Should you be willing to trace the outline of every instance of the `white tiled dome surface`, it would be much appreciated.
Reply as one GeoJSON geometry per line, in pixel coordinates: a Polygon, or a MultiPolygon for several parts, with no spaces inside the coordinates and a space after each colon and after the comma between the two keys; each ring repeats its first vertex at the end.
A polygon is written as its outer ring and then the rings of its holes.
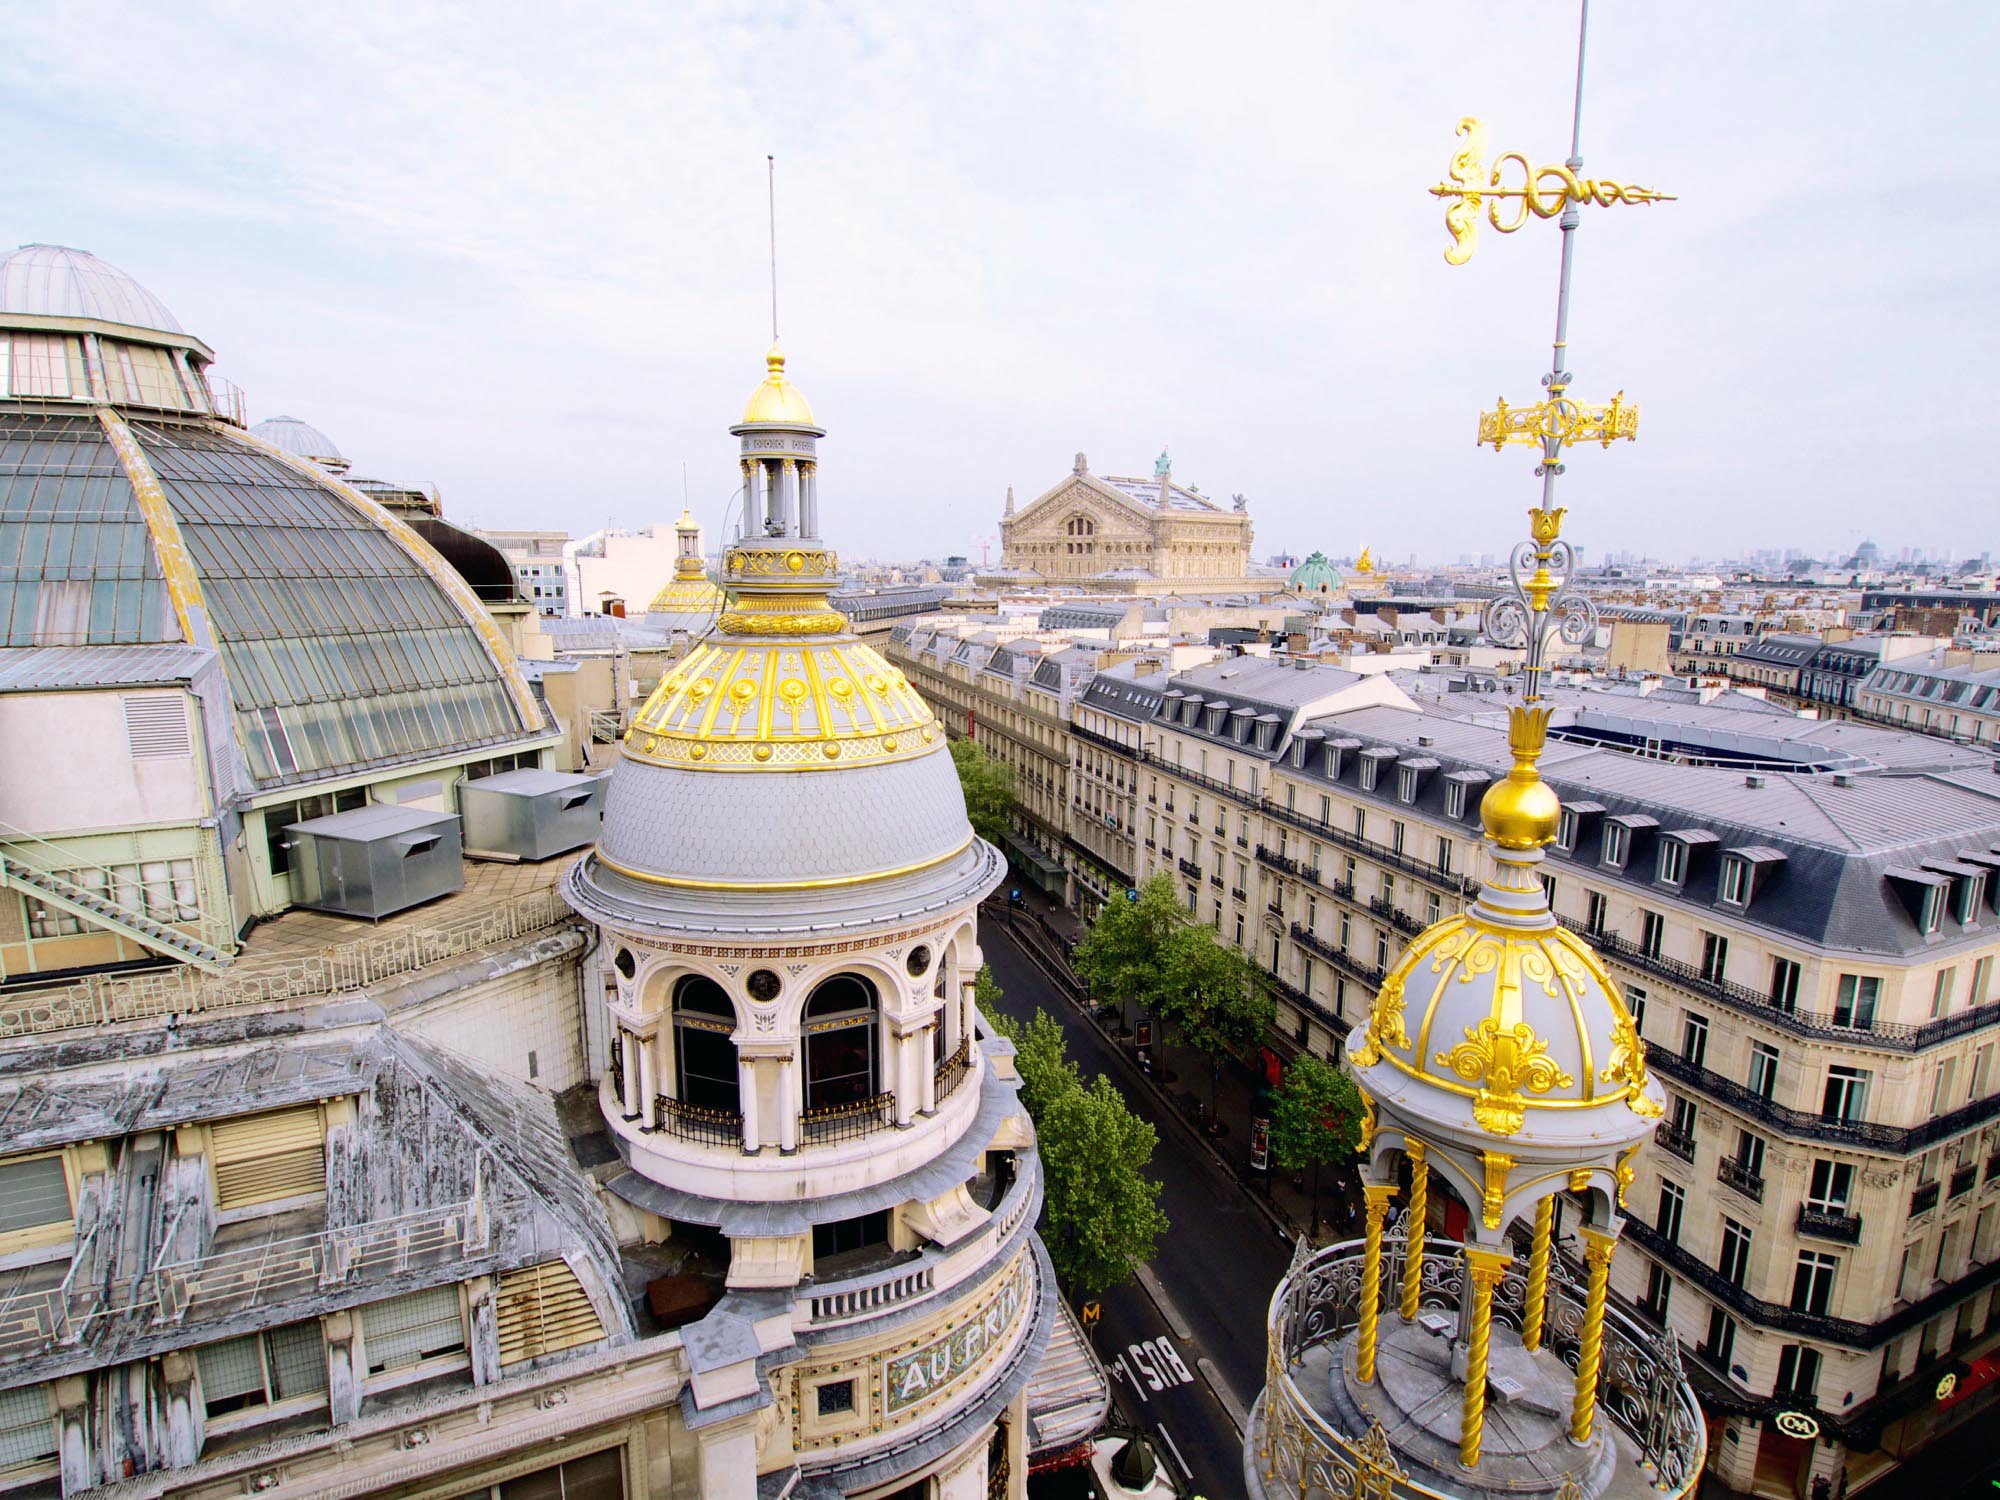
{"type": "Polygon", "coordinates": [[[954,765],[941,740],[933,753],[875,766],[779,772],[669,768],[627,758],[610,778],[599,850],[615,866],[683,881],[768,884],[845,879],[937,861],[962,848],[972,835],[954,765]]]}

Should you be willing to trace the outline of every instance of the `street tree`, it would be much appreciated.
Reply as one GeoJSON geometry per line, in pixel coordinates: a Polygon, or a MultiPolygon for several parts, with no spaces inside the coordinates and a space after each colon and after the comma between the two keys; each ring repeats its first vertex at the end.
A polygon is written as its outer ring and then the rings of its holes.
{"type": "Polygon", "coordinates": [[[1000,846],[1010,826],[1017,799],[1013,769],[990,755],[968,736],[950,741],[950,752],[959,777],[969,821],[978,836],[996,847],[1000,846]]]}
{"type": "Polygon", "coordinates": [[[1162,872],[1138,887],[1136,899],[1114,899],[1104,904],[1092,926],[1075,950],[1073,961],[1078,977],[1086,984],[1095,1000],[1118,1004],[1122,1013],[1135,1003],[1142,1014],[1159,1011],[1172,988],[1172,976],[1162,960],[1174,935],[1188,926],[1188,915],[1178,899],[1172,878],[1162,872]]]}
{"type": "Polygon", "coordinates": [[[988,992],[976,988],[988,1023],[1015,1046],[1022,1102],[1035,1123],[1045,1185],[1043,1237],[1059,1277],[1078,1298],[1091,1298],[1129,1279],[1139,1265],[1150,1259],[1169,1223],[1158,1207],[1160,1183],[1146,1174],[1158,1138],[1152,1126],[1133,1115],[1119,1090],[1102,1075],[1086,1088],[1075,1063],[1068,1058],[1061,1025],[1040,1008],[1025,1025],[996,1010],[1000,990],[987,976],[988,992]]]}
{"type": "Polygon", "coordinates": [[[1210,927],[1189,921],[1172,934],[1156,961],[1167,976],[1161,1010],[1162,1018],[1182,1043],[1207,1056],[1211,1074],[1210,1120],[1215,1118],[1219,1077],[1225,1056],[1257,1043],[1274,1020],[1275,1006],[1265,986],[1263,973],[1237,949],[1220,941],[1210,927]]]}
{"type": "Polygon", "coordinates": [[[1158,1140],[1153,1126],[1133,1115],[1119,1089],[1101,1074],[1090,1085],[1065,1088],[1048,1101],[1036,1123],[1045,1183],[1044,1238],[1057,1274],[1079,1298],[1093,1298],[1131,1278],[1138,1266],[1152,1258],[1158,1239],[1170,1225],[1157,1203],[1162,1186],[1146,1172],[1158,1140]]]}
{"type": "Polygon", "coordinates": [[[1269,1131],[1270,1150],[1279,1167],[1294,1172],[1312,1169],[1312,1233],[1316,1235],[1320,1226],[1320,1170],[1325,1163],[1351,1161],[1359,1145],[1363,1108],[1358,1088],[1345,1072],[1309,1051],[1294,1059],[1286,1068],[1272,1102],[1269,1131]]]}

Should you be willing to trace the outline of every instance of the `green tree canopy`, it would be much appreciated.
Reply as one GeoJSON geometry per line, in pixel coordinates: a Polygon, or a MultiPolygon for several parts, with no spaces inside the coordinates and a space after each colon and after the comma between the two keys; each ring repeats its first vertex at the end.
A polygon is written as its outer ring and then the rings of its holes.
{"type": "Polygon", "coordinates": [[[1289,1064],[1274,1095],[1270,1120],[1270,1147],[1279,1166],[1291,1172],[1324,1163],[1351,1159],[1357,1149],[1363,1109],[1358,1088],[1344,1072],[1315,1054],[1303,1053],[1289,1064]]]}
{"type": "Polygon", "coordinates": [[[1106,903],[1074,953],[1074,968],[1096,999],[1121,1005],[1136,1003],[1142,1011],[1160,1011],[1172,987],[1172,975],[1162,960],[1172,936],[1189,925],[1171,877],[1162,872],[1138,888],[1138,900],[1114,899],[1106,903]]]}
{"type": "Polygon", "coordinates": [[[1009,828],[1016,803],[1015,781],[1012,769],[990,755],[970,738],[956,738],[950,742],[950,752],[958,773],[970,823],[979,837],[999,847],[1009,828]]]}
{"type": "Polygon", "coordinates": [[[1057,1273],[1079,1297],[1093,1297],[1131,1277],[1138,1266],[1153,1257],[1158,1238],[1170,1225],[1158,1205],[1160,1184],[1145,1174],[1158,1140],[1153,1126],[1132,1114],[1120,1090],[1101,1074],[1087,1087],[1067,1088],[1050,1101],[1036,1123],[1045,1178],[1045,1239],[1057,1273]]]}
{"type": "Polygon", "coordinates": [[[1224,1054],[1257,1043],[1274,1020],[1275,1006],[1265,988],[1262,973],[1238,950],[1221,942],[1208,926],[1189,922],[1172,935],[1156,961],[1167,978],[1159,1014],[1182,1042],[1208,1057],[1211,1067],[1211,1114],[1215,1110],[1218,1078],[1224,1054]]]}
{"type": "Polygon", "coordinates": [[[992,1008],[1001,993],[984,969],[974,988],[990,1025],[1015,1045],[1023,1105],[1035,1122],[1045,1185],[1043,1236],[1059,1278],[1079,1297],[1093,1297],[1127,1280],[1151,1255],[1169,1223],[1158,1207],[1160,1184],[1146,1174],[1158,1138],[1153,1127],[1132,1114],[1121,1092],[1103,1075],[1086,1087],[1070,1058],[1060,1024],[1040,1009],[1025,1026],[992,1008]]]}

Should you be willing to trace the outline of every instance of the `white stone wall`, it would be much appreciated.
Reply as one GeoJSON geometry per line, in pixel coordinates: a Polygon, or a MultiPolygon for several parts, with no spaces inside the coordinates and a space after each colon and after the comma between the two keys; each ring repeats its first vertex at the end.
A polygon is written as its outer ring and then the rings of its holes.
{"type": "Polygon", "coordinates": [[[392,1024],[399,1030],[440,1044],[497,1072],[557,1093],[584,1081],[578,957],[573,953],[556,960],[535,964],[409,1007],[392,1015],[392,1024]]]}

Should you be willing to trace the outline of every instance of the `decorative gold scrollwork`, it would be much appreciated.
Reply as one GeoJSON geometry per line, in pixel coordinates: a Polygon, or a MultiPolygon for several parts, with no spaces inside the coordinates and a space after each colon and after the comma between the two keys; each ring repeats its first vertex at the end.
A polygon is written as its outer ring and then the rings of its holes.
{"type": "Polygon", "coordinates": [[[1511,1135],[1520,1129],[1525,1119],[1525,1101],[1521,1091],[1540,1094],[1572,1086],[1573,1080],[1547,1052],[1548,1044],[1535,1036],[1531,1026],[1523,1020],[1503,1029],[1499,1019],[1489,1016],[1465,1032],[1466,1039],[1435,1059],[1466,1082],[1480,1085],[1473,1112],[1476,1123],[1493,1134],[1511,1135]]]}
{"type": "Polygon", "coordinates": [[[1656,190],[1609,179],[1579,179],[1566,164],[1535,165],[1521,152],[1505,152],[1494,159],[1490,172],[1482,166],[1488,139],[1482,121],[1464,116],[1455,129],[1462,143],[1452,156],[1445,181],[1430,187],[1431,195],[1446,200],[1445,223],[1453,243],[1444,255],[1449,264],[1464,265],[1474,253],[1481,207],[1495,231],[1506,235],[1520,229],[1532,217],[1557,218],[1569,204],[1640,205],[1675,200],[1656,190]],[[1509,166],[1519,168],[1518,183],[1509,182],[1509,166]],[[1503,219],[1502,208],[1512,200],[1514,212],[1503,219]]]}

